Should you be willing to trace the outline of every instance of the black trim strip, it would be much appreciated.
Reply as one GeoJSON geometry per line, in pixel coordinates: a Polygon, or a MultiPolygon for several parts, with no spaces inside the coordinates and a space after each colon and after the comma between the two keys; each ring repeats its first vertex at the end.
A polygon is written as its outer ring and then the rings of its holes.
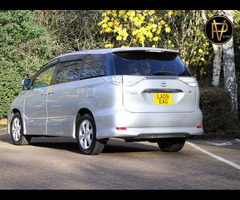
{"type": "Polygon", "coordinates": [[[180,89],[146,89],[142,92],[145,93],[175,93],[184,92],[180,89]]]}

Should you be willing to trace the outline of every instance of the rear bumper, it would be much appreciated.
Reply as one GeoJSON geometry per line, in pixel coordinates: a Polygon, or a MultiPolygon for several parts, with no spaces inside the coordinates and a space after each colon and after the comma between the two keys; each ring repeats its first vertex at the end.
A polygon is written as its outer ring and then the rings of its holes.
{"type": "Polygon", "coordinates": [[[130,138],[134,139],[143,139],[147,138],[152,139],[157,138],[180,137],[188,137],[196,135],[203,135],[203,129],[196,126],[202,126],[202,113],[200,109],[196,109],[194,112],[188,113],[133,113],[129,112],[124,109],[119,110],[115,109],[113,110],[105,110],[102,115],[97,115],[95,119],[97,127],[97,139],[110,138],[122,138],[126,139],[130,138]],[[120,127],[117,130],[116,127],[120,127]]]}

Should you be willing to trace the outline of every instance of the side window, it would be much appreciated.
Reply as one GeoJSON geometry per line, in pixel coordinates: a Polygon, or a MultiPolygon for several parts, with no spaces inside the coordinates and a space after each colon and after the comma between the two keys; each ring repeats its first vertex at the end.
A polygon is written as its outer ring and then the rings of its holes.
{"type": "Polygon", "coordinates": [[[75,61],[61,62],[57,73],[55,77],[54,84],[66,82],[78,80],[79,79],[79,75],[82,64],[82,60],[77,60],[75,61]]]}
{"type": "Polygon", "coordinates": [[[33,88],[36,88],[45,87],[51,84],[52,77],[54,72],[55,68],[56,65],[54,65],[44,70],[39,74],[36,76],[33,84],[33,88]]]}
{"type": "Polygon", "coordinates": [[[81,75],[81,79],[95,77],[102,76],[106,75],[106,56],[101,54],[88,54],[90,55],[86,55],[86,58],[83,66],[81,75]]]}

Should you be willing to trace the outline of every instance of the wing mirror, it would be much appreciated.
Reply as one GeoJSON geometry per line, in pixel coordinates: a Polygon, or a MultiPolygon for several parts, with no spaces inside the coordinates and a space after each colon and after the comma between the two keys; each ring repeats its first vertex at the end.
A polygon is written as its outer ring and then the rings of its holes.
{"type": "Polygon", "coordinates": [[[31,79],[23,79],[22,82],[23,90],[27,90],[30,89],[31,85],[31,79]]]}

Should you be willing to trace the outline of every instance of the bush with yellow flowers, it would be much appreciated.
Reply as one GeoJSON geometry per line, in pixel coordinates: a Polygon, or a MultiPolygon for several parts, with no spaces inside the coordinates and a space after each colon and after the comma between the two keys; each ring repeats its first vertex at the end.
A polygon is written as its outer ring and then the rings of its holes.
{"type": "Polygon", "coordinates": [[[203,76],[207,73],[205,72],[209,51],[209,44],[206,38],[205,38],[203,29],[204,25],[200,15],[201,15],[200,11],[170,10],[109,10],[105,11],[102,11],[101,19],[98,25],[100,28],[100,33],[103,38],[105,48],[122,47],[131,47],[135,46],[150,47],[156,47],[172,49],[178,49],[180,52],[180,57],[191,69],[195,76],[203,76]]]}

